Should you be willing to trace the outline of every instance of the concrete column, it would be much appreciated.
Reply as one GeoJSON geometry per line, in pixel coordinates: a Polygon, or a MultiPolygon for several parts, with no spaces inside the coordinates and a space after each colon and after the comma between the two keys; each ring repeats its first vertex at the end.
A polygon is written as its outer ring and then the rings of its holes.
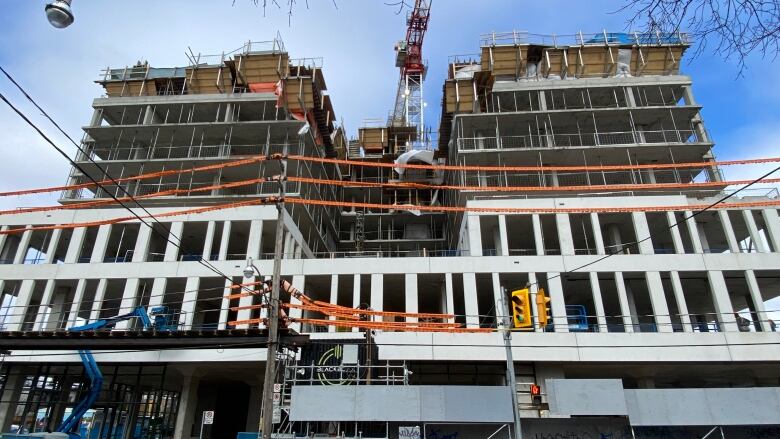
{"type": "Polygon", "coordinates": [[[191,437],[191,429],[198,415],[196,412],[198,399],[199,378],[191,375],[184,377],[180,401],[177,412],[174,437],[183,439],[191,437]]]}
{"type": "Polygon", "coordinates": [[[67,326],[73,326],[77,324],[78,318],[78,314],[80,306],[83,300],[87,281],[84,279],[79,279],[76,286],[74,293],[74,297],[72,302],[70,308],[69,314],[67,318],[67,326]]]}
{"type": "MultiPolygon", "coordinates": [[[[361,274],[353,274],[353,294],[352,307],[356,309],[360,307],[361,303],[361,274]]],[[[351,331],[354,332],[358,332],[358,328],[352,328],[351,331]]]]}
{"type": "Polygon", "coordinates": [[[638,328],[639,323],[638,312],[637,312],[635,296],[633,289],[630,282],[625,282],[625,288],[628,301],[628,304],[631,317],[636,330],[641,332],[641,328],[638,328]]]}
{"type": "Polygon", "coordinates": [[[687,302],[684,295],[684,291],[680,280],[679,272],[675,271],[670,271],[670,277],[674,295],[684,332],[693,332],[689,311],[687,307],[687,302]]]}
{"type": "Polygon", "coordinates": [[[637,241],[641,241],[638,244],[640,254],[649,255],[654,254],[654,247],[652,239],[645,239],[651,237],[651,236],[645,212],[631,212],[634,227],[637,241]]]}
{"type": "Polygon", "coordinates": [[[293,238],[291,233],[290,232],[286,232],[284,237],[283,244],[283,256],[284,258],[288,258],[292,253],[293,244],[294,244],[293,238]]]}
{"type": "Polygon", "coordinates": [[[55,281],[52,279],[48,279],[46,283],[38,312],[35,318],[34,330],[40,331],[44,330],[44,327],[49,318],[51,318],[51,314],[50,303],[51,303],[55,287],[55,281]]]}
{"type": "Polygon", "coordinates": [[[567,315],[565,307],[565,302],[560,273],[551,272],[547,274],[548,278],[549,296],[551,299],[550,303],[555,332],[569,332],[567,315]]]}
{"type": "Polygon", "coordinates": [[[723,229],[725,234],[729,249],[731,253],[739,253],[740,251],[729,215],[727,210],[718,210],[718,215],[723,229]]]}
{"type": "Polygon", "coordinates": [[[70,289],[69,287],[61,287],[59,288],[55,288],[50,304],[51,311],[50,312],[50,316],[44,327],[44,330],[50,331],[58,329],[58,328],[61,323],[67,327],[67,320],[68,314],[65,309],[66,307],[66,299],[68,298],[70,289]]]}
{"type": "Polygon", "coordinates": [[[720,323],[721,331],[728,332],[734,332],[738,330],[733,308],[722,271],[707,271],[707,275],[712,293],[713,303],[717,314],[717,319],[720,323]]]}
{"type": "MultiPolygon", "coordinates": [[[[237,321],[242,321],[249,320],[251,317],[252,309],[242,309],[237,311],[236,318],[237,321]]],[[[252,305],[253,300],[253,296],[240,297],[238,305],[240,307],[248,307],[252,305]]],[[[241,281],[243,284],[250,283],[255,281],[255,276],[250,277],[243,277],[241,281]]],[[[230,294],[237,294],[242,292],[246,292],[246,288],[250,289],[254,287],[243,287],[239,289],[233,289],[230,294]]],[[[236,324],[236,329],[248,329],[251,324],[236,324]]],[[[262,327],[262,324],[258,325],[262,327]]]]}
{"type": "Polygon", "coordinates": [[[155,307],[163,304],[164,296],[167,283],[167,278],[155,278],[153,282],[152,290],[151,290],[149,303],[148,306],[148,311],[155,307]]]}
{"type": "Polygon", "coordinates": [[[260,253],[262,246],[262,242],[263,220],[252,220],[250,224],[250,229],[249,234],[248,241],[247,257],[250,257],[256,260],[260,258],[260,253]]]}
{"type": "Polygon", "coordinates": [[[704,224],[696,222],[697,226],[699,237],[701,241],[702,248],[704,253],[711,253],[711,247],[709,244],[708,238],[705,232],[704,224]]]}
{"type": "Polygon", "coordinates": [[[622,248],[622,239],[619,228],[616,224],[608,224],[607,227],[607,235],[610,245],[608,253],[613,254],[618,253],[622,254],[626,254],[629,252],[622,248]]]}
{"type": "Polygon", "coordinates": [[[780,252],[780,218],[777,209],[772,208],[762,210],[766,226],[766,234],[772,245],[774,252],[780,252]]]}
{"type": "Polygon", "coordinates": [[[98,284],[92,305],[89,321],[94,322],[100,318],[100,313],[102,305],[105,295],[107,287],[107,279],[100,279],[98,284]]]}
{"type": "Polygon", "coordinates": [[[599,332],[608,332],[608,330],[605,312],[601,290],[597,272],[590,272],[589,275],[590,284],[594,305],[599,332]]]}
{"type": "Polygon", "coordinates": [[[104,260],[112,225],[103,225],[99,227],[96,237],[90,260],[90,263],[102,263],[104,260]]]}
{"type": "MultiPolygon", "coordinates": [[[[173,262],[178,260],[179,252],[179,248],[175,244],[180,244],[183,231],[184,222],[173,222],[170,226],[169,242],[167,243],[165,252],[164,261],[167,262],[173,262]]],[[[187,248],[182,250],[186,252],[187,248]]]]}
{"type": "MultiPolygon", "coordinates": [[[[119,310],[112,310],[112,315],[117,315],[129,313],[133,310],[138,302],[138,297],[137,297],[140,284],[140,279],[136,278],[131,278],[126,280],[125,287],[123,293],[119,310]]],[[[117,329],[128,329],[131,322],[126,320],[117,323],[115,327],[117,329]]]]}
{"type": "MultiPolygon", "coordinates": [[[[338,275],[332,273],[331,278],[330,294],[329,303],[336,305],[338,304],[338,275]]],[[[328,332],[336,332],[336,326],[332,325],[328,325],[328,332]]],[[[330,316],[328,320],[336,320],[336,316],[330,316]]]]}
{"type": "Polygon", "coordinates": [[[681,238],[680,231],[680,226],[675,226],[677,220],[674,212],[667,211],[666,214],[668,223],[670,230],[675,251],[676,254],[685,254],[685,249],[681,238]]]}
{"type": "Polygon", "coordinates": [[[141,224],[139,231],[138,236],[133,252],[132,262],[146,262],[150,244],[152,232],[152,228],[141,224]]]}
{"type": "Polygon", "coordinates": [[[370,307],[375,311],[383,311],[383,275],[380,273],[372,273],[371,276],[371,284],[370,303],[370,307]]]}
{"type": "Polygon", "coordinates": [[[501,235],[500,230],[498,226],[493,227],[492,231],[493,247],[493,251],[492,255],[503,255],[503,251],[501,239],[501,235]]]}
{"type": "Polygon", "coordinates": [[[479,313],[477,293],[476,278],[475,273],[463,273],[463,286],[466,321],[466,327],[475,328],[479,327],[480,320],[479,313]]]}
{"type": "Polygon", "coordinates": [[[482,245],[480,221],[479,215],[473,214],[467,214],[467,229],[469,241],[470,256],[482,256],[482,245]]]}
{"type": "MultiPolygon", "coordinates": [[[[537,281],[536,273],[528,273],[528,281],[531,285],[530,290],[529,288],[532,314],[533,315],[532,320],[534,323],[533,332],[543,332],[544,328],[540,327],[539,320],[540,312],[538,307],[536,303],[536,299],[539,288],[537,281]]],[[[505,309],[504,312],[511,312],[505,309]]]]}
{"type": "Polygon", "coordinates": [[[506,219],[506,215],[498,215],[498,223],[500,246],[500,251],[498,254],[502,256],[509,256],[509,249],[507,228],[506,219]]]}
{"type": "MultiPolygon", "coordinates": [[[[301,275],[293,276],[292,282],[295,287],[302,291],[305,283],[305,276],[301,275]]],[[[289,309],[289,316],[292,318],[301,318],[303,314],[302,309],[289,309]]],[[[303,326],[299,323],[293,323],[290,327],[294,330],[300,332],[303,326]]],[[[300,305],[301,301],[295,297],[291,297],[291,303],[294,304],[300,305]]],[[[359,297],[359,280],[356,285],[358,289],[358,299],[359,297]]],[[[355,276],[359,279],[359,275],[355,276]]]]}
{"type": "MultiPolygon", "coordinates": [[[[219,329],[227,329],[227,322],[230,305],[230,300],[226,298],[226,296],[233,294],[237,291],[232,288],[233,282],[226,279],[223,297],[221,303],[218,326],[219,329]]],[[[155,282],[156,287],[157,282],[155,282]]]]}
{"type": "Polygon", "coordinates": [[[23,389],[27,374],[22,369],[24,368],[23,364],[15,364],[8,370],[12,373],[6,376],[7,381],[4,386],[2,395],[2,399],[0,403],[0,432],[9,432],[13,424],[16,413],[17,403],[19,400],[23,389]]]}
{"type": "Polygon", "coordinates": [[[231,221],[227,220],[223,222],[223,227],[218,257],[218,261],[224,261],[227,259],[227,255],[230,237],[231,227],[231,221]]]}
{"type": "Polygon", "coordinates": [[[22,235],[16,253],[14,257],[13,264],[23,264],[25,260],[27,252],[33,232],[30,230],[26,230],[22,235]]]}
{"type": "Polygon", "coordinates": [[[500,277],[498,273],[492,273],[492,277],[493,299],[494,300],[493,307],[496,311],[495,313],[497,322],[496,323],[498,328],[500,322],[502,318],[506,312],[502,304],[502,300],[501,295],[502,295],[500,277]]]}
{"type": "Polygon", "coordinates": [[[86,232],[86,228],[84,227],[74,228],[68,248],[66,252],[65,263],[77,263],[78,261],[79,254],[83,245],[84,240],[86,232]]]}
{"type": "Polygon", "coordinates": [[[570,221],[569,214],[556,214],[556,222],[557,230],[561,251],[561,255],[574,255],[575,253],[570,221]]]}
{"type": "MultiPolygon", "coordinates": [[[[446,312],[448,314],[455,314],[454,305],[454,299],[453,284],[452,273],[445,273],[445,284],[446,306],[447,307],[446,312]]],[[[448,323],[454,323],[454,318],[450,318],[448,323]]]]}
{"type": "Polygon", "coordinates": [[[213,249],[213,241],[215,233],[216,223],[215,221],[208,221],[204,245],[203,250],[203,259],[207,261],[213,260],[211,257],[213,249]]]}
{"type": "Polygon", "coordinates": [[[763,240],[762,239],[757,226],[751,210],[747,209],[741,210],[741,211],[745,221],[752,241],[757,252],[762,253],[769,252],[763,240]]]}
{"type": "MultiPolygon", "coordinates": [[[[5,234],[0,234],[0,259],[7,259],[1,254],[4,253],[5,248],[5,244],[9,235],[5,234]]],[[[9,226],[7,225],[3,225],[1,226],[0,227],[0,231],[4,232],[9,230],[9,226]]],[[[1,414],[0,414],[1,417],[3,415],[1,414]]]]}
{"type": "Polygon", "coordinates": [[[532,222],[534,238],[536,249],[536,255],[544,255],[545,253],[544,242],[542,232],[541,222],[539,214],[532,214],[532,222]]]}
{"type": "Polygon", "coordinates": [[[762,332],[770,332],[771,328],[768,319],[770,318],[767,314],[761,292],[755,274],[753,270],[745,270],[745,276],[749,290],[751,299],[754,305],[755,312],[759,322],[759,326],[762,332]]]}
{"type": "MultiPolygon", "coordinates": [[[[419,302],[418,279],[416,273],[407,273],[405,276],[405,305],[407,313],[419,313],[419,302]]],[[[409,317],[405,318],[407,322],[417,322],[418,318],[409,317]]]]}
{"type": "Polygon", "coordinates": [[[634,332],[633,322],[631,310],[629,306],[629,300],[622,272],[614,272],[619,303],[625,332],[634,332]]]}
{"type": "Polygon", "coordinates": [[[703,248],[701,242],[697,224],[695,219],[692,215],[692,211],[685,211],[684,214],[685,218],[688,218],[685,221],[694,252],[694,253],[699,254],[704,253],[703,248]]]}
{"type": "Polygon", "coordinates": [[[193,326],[195,318],[196,307],[198,298],[200,279],[199,277],[188,277],[185,286],[185,292],[181,307],[180,324],[183,324],[185,330],[189,330],[194,329],[193,326]]]}
{"type": "Polygon", "coordinates": [[[62,229],[56,229],[52,231],[52,235],[46,250],[46,257],[44,262],[47,264],[50,264],[54,262],[54,258],[55,254],[61,235],[62,229]]]}
{"type": "Polygon", "coordinates": [[[605,249],[604,242],[601,230],[600,221],[597,213],[593,212],[590,213],[590,217],[595,245],[597,250],[597,254],[602,255],[606,255],[605,249]]]}
{"type": "Polygon", "coordinates": [[[24,323],[24,319],[31,300],[35,284],[35,280],[23,280],[20,284],[15,305],[6,321],[6,325],[5,326],[8,331],[19,331],[24,323]]]}
{"type": "Polygon", "coordinates": [[[660,274],[660,272],[650,271],[646,273],[646,281],[650,297],[651,304],[658,332],[673,332],[668,306],[660,274]]]}

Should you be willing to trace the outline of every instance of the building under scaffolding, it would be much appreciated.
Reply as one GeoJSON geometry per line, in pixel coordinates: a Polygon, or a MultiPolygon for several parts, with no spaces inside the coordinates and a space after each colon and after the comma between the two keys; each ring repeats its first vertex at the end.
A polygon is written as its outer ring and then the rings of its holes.
{"type": "MultiPolygon", "coordinates": [[[[236,50],[209,57],[190,53],[184,67],[160,68],[141,62],[126,68],[108,68],[98,80],[106,95],[96,99],[76,163],[102,186],[97,187],[75,167],[61,193],[61,208],[32,209],[0,214],[0,317],[4,334],[30,338],[29,350],[14,348],[2,359],[1,431],[31,434],[56,427],[88,390],[76,350],[42,351],[35,343],[66,328],[142,308],[165,307],[176,333],[265,328],[265,302],[256,283],[272,271],[276,224],[284,223],[282,279],[303,292],[309,303],[285,289],[281,297],[292,330],[310,336],[309,345],[280,354],[275,418],[277,436],[414,437],[509,437],[516,414],[526,437],[700,437],[718,431],[728,438],[780,437],[780,355],[770,301],[780,295],[780,222],[777,190],[753,187],[693,216],[733,191],[721,168],[753,163],[718,162],[689,78],[679,66],[690,43],[687,34],[606,33],[553,36],[511,32],[483,36],[477,54],[451,57],[445,79],[438,137],[392,116],[358,128],[352,139],[336,119],[320,58],[291,58],[281,41],[249,42],[236,50]],[[551,299],[549,324],[538,324],[543,311],[531,300],[532,326],[512,334],[517,387],[509,389],[501,333],[502,297],[529,284],[532,297],[543,289],[551,299]],[[143,224],[113,202],[132,195],[157,219],[143,224]],[[258,266],[258,277],[242,277],[248,261],[258,266]],[[281,180],[285,183],[283,211],[276,209],[281,180]]],[[[98,401],[81,422],[82,438],[198,438],[204,411],[215,411],[214,424],[204,427],[203,439],[234,439],[245,431],[256,437],[260,416],[265,348],[212,346],[162,350],[126,349],[118,335],[115,349],[95,352],[105,378],[98,401]]],[[[141,330],[128,324],[114,328],[131,338],[141,330]]]]}

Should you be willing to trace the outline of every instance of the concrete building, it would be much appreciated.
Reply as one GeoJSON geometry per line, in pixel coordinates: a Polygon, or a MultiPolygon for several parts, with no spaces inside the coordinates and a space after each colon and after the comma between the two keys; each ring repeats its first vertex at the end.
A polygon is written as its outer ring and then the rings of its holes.
{"type": "MultiPolygon", "coordinates": [[[[765,305],[780,294],[780,222],[777,191],[750,188],[720,205],[692,215],[729,194],[687,76],[680,72],[680,60],[688,46],[687,35],[605,33],[551,38],[516,32],[484,36],[477,56],[450,58],[435,163],[460,166],[450,170],[391,169],[416,139],[403,126],[364,126],[356,140],[348,141],[334,114],[319,59],[291,59],[280,41],[249,43],[229,56],[195,57],[183,68],[154,68],[146,64],[107,70],[100,81],[107,95],[96,99],[79,155],[58,209],[0,215],[0,244],[3,333],[46,334],[142,307],[166,306],[177,329],[193,331],[264,326],[240,321],[262,318],[259,296],[228,299],[250,258],[264,275],[271,272],[277,221],[284,222],[282,277],[311,298],[332,304],[381,312],[446,314],[465,329],[496,328],[502,314],[501,295],[529,284],[533,293],[543,288],[551,299],[551,324],[512,334],[523,437],[700,437],[716,431],[728,438],[780,436],[780,342],[765,305]],[[135,197],[147,210],[125,200],[145,221],[132,217],[110,197],[135,197]],[[281,216],[269,198],[277,195],[286,162],[285,203],[281,216]],[[530,384],[541,386],[541,403],[530,395],[530,384]],[[84,172],[105,183],[92,186],[84,172]]],[[[406,438],[418,427],[427,438],[508,437],[513,417],[500,332],[366,331],[293,320],[292,329],[311,336],[309,345],[280,359],[280,433],[406,438]]],[[[258,430],[265,348],[126,350],[118,339],[115,350],[95,353],[106,378],[101,396],[83,424],[97,438],[198,437],[204,410],[217,412],[203,438],[227,439],[258,430]]],[[[54,429],[88,386],[75,351],[14,350],[4,358],[0,418],[2,432],[54,429]]],[[[322,319],[318,311],[291,307],[292,319],[322,319]]],[[[416,317],[395,315],[375,319],[412,322],[416,317]]],[[[115,329],[133,332],[135,324],[121,323],[115,329]]]]}

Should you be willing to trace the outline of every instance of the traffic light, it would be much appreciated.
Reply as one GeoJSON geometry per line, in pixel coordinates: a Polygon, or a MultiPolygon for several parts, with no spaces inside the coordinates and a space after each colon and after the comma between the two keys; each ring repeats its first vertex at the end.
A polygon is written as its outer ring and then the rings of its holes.
{"type": "Polygon", "coordinates": [[[542,404],[541,390],[539,385],[535,384],[531,384],[530,387],[530,394],[532,399],[532,403],[534,406],[538,406],[542,404]]]}
{"type": "Polygon", "coordinates": [[[550,318],[550,311],[549,306],[550,298],[546,296],[543,288],[539,288],[539,289],[536,295],[536,302],[537,306],[538,320],[540,328],[544,328],[547,325],[550,318]]]}
{"type": "Polygon", "coordinates": [[[531,316],[531,312],[529,298],[529,290],[527,289],[516,290],[511,293],[511,302],[513,322],[513,328],[528,328],[533,326],[533,322],[531,316]]]}

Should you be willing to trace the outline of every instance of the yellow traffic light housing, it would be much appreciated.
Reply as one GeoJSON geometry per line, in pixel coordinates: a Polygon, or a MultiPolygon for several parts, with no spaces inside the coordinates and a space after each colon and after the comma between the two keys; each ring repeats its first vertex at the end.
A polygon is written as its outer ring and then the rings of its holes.
{"type": "Polygon", "coordinates": [[[528,328],[533,326],[533,322],[531,317],[531,313],[529,297],[530,297],[528,288],[520,290],[516,290],[511,293],[511,304],[513,323],[513,328],[528,328]]]}
{"type": "Polygon", "coordinates": [[[537,306],[538,320],[540,328],[544,328],[547,325],[550,318],[550,311],[549,306],[550,298],[545,295],[544,289],[540,288],[536,295],[536,302],[537,306]]]}

